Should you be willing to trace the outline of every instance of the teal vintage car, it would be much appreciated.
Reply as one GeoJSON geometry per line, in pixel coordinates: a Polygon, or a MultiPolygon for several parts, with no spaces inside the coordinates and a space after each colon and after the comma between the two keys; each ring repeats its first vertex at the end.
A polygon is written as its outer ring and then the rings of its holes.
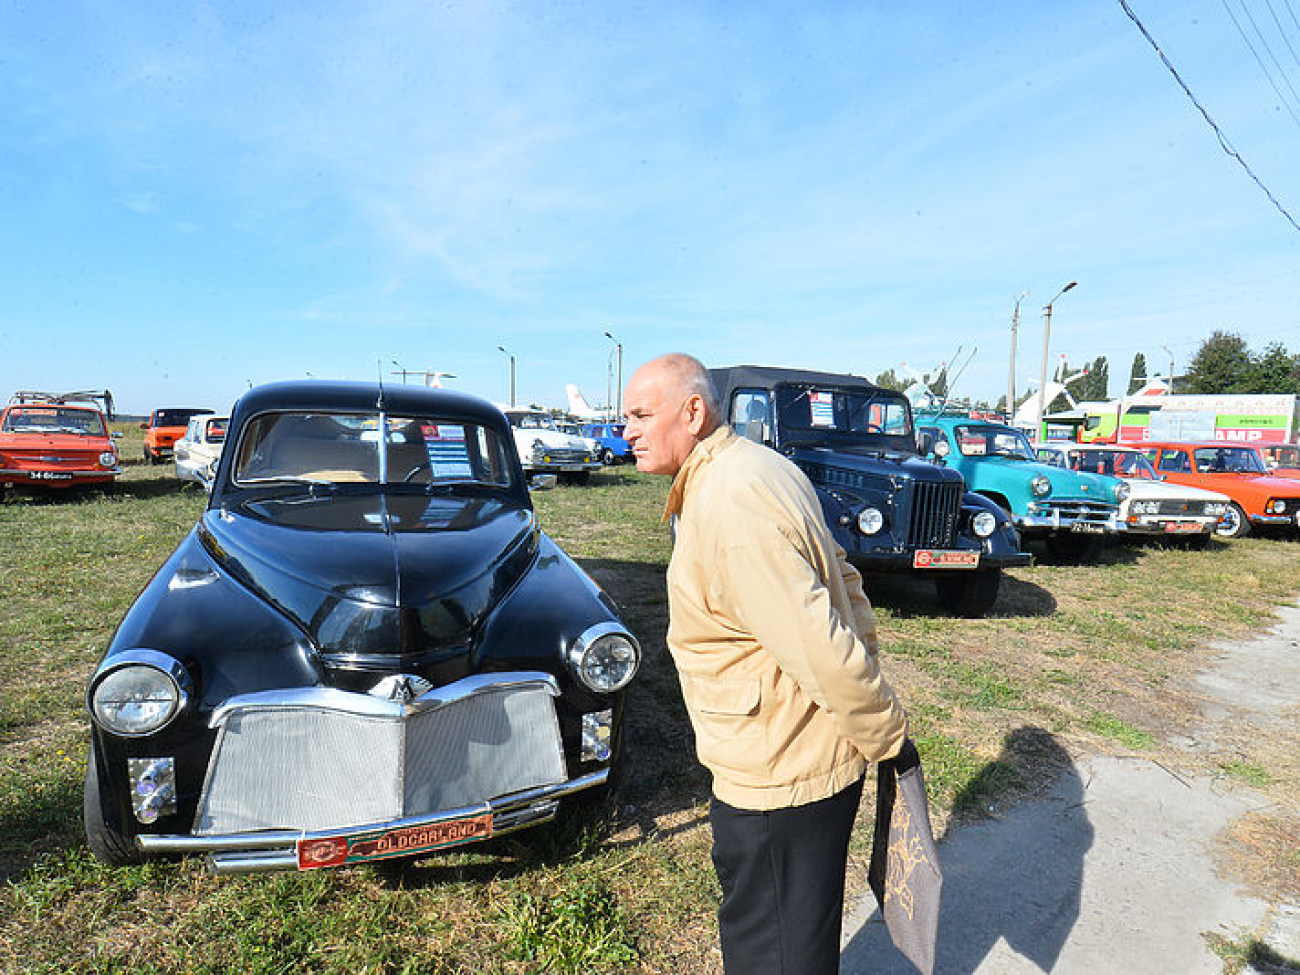
{"type": "Polygon", "coordinates": [[[958,470],[970,490],[993,501],[1009,513],[1024,541],[1043,540],[1052,558],[1061,561],[1094,561],[1100,554],[1104,538],[1119,532],[1119,504],[1126,498],[1130,488],[1119,478],[1071,471],[1040,463],[1024,432],[1014,427],[971,417],[967,414],[918,414],[917,423],[923,449],[929,458],[958,470]]]}

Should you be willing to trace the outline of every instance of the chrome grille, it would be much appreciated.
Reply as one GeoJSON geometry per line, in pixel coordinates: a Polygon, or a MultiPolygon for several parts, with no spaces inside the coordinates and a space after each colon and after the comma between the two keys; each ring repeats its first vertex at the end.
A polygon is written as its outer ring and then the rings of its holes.
{"type": "Polygon", "coordinates": [[[583,463],[591,459],[587,449],[571,448],[546,448],[540,455],[548,458],[553,463],[583,463]]]}
{"type": "Polygon", "coordinates": [[[908,537],[903,541],[911,547],[924,548],[951,548],[955,543],[957,525],[960,511],[963,488],[962,483],[917,481],[912,484],[908,537]]]}
{"type": "Polygon", "coordinates": [[[284,703],[266,700],[267,695],[250,695],[245,704],[235,700],[226,707],[208,770],[193,831],[200,835],[271,829],[318,830],[377,823],[471,805],[522,790],[564,782],[566,771],[550,684],[519,683],[489,684],[465,696],[426,708],[377,701],[367,695],[328,690],[315,704],[310,694],[284,703]]]}
{"type": "Polygon", "coordinates": [[[1062,520],[1107,523],[1115,514],[1117,507],[1108,503],[1077,500],[1052,500],[1045,502],[1039,502],[1040,510],[1045,512],[1056,511],[1062,520]]]}

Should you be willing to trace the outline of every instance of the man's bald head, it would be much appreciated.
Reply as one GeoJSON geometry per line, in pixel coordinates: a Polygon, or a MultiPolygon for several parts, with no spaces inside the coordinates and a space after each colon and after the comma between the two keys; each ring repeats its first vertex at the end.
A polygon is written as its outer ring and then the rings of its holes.
{"type": "Polygon", "coordinates": [[[703,364],[689,355],[673,353],[653,359],[639,367],[629,380],[624,399],[628,422],[623,434],[632,446],[638,469],[644,472],[675,475],[695,445],[714,431],[720,423],[720,411],[716,392],[703,364]]]}

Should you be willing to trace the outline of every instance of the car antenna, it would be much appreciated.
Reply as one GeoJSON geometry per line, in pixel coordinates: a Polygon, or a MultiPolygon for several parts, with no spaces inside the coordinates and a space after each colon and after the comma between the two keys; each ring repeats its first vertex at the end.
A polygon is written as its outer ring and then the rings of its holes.
{"type": "Polygon", "coordinates": [[[383,372],[382,361],[376,360],[377,364],[378,386],[379,387],[376,408],[380,412],[386,412],[385,402],[383,372]]]}

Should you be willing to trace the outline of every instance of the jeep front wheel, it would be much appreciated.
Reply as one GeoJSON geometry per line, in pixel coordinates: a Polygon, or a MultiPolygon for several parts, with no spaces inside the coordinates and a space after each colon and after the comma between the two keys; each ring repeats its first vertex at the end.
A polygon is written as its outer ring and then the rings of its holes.
{"type": "Polygon", "coordinates": [[[954,570],[952,574],[938,576],[935,581],[938,600],[944,611],[952,615],[968,618],[977,618],[985,616],[996,602],[1001,580],[1001,569],[992,568],[967,572],[954,570]]]}

